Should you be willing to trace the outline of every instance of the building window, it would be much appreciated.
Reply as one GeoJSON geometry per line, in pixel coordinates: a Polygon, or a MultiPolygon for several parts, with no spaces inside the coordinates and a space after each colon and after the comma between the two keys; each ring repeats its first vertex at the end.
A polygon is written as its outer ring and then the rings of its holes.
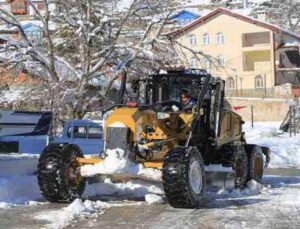
{"type": "Polygon", "coordinates": [[[224,37],[223,33],[219,32],[219,34],[218,32],[216,36],[217,44],[223,44],[224,42],[224,37]]]}
{"type": "Polygon", "coordinates": [[[204,45],[208,45],[210,42],[210,38],[208,33],[205,33],[203,36],[203,43],[204,45]]]}
{"type": "Polygon", "coordinates": [[[197,60],[194,56],[194,58],[192,58],[190,64],[190,68],[197,68],[197,60]]]}
{"type": "Polygon", "coordinates": [[[196,36],[192,34],[190,35],[189,36],[189,41],[190,45],[196,45],[197,41],[196,40],[196,36]]]}
{"type": "Polygon", "coordinates": [[[219,66],[224,66],[225,64],[225,60],[223,55],[219,55],[217,58],[217,62],[219,66]]]}
{"type": "Polygon", "coordinates": [[[258,89],[264,88],[264,86],[263,77],[259,75],[255,77],[255,88],[258,89]]]}
{"type": "Polygon", "coordinates": [[[210,67],[211,63],[210,59],[207,57],[205,57],[204,60],[204,66],[206,71],[210,71],[210,67]]]}
{"type": "Polygon", "coordinates": [[[228,77],[226,81],[226,83],[227,89],[231,90],[235,89],[235,82],[233,78],[232,77],[228,77]]]}

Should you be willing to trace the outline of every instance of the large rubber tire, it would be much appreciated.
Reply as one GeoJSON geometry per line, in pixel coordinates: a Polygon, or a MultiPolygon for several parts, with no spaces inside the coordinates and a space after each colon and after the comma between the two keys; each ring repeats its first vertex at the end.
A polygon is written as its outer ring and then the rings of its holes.
{"type": "Polygon", "coordinates": [[[78,166],[76,162],[76,157],[84,157],[79,147],[75,145],[50,145],[45,148],[41,155],[39,159],[38,166],[38,183],[42,194],[48,201],[53,202],[70,202],[77,198],[80,198],[85,188],[85,184],[86,182],[84,178],[79,175],[78,166]]]}
{"type": "Polygon", "coordinates": [[[163,186],[167,201],[172,207],[177,208],[196,208],[200,207],[203,202],[203,196],[205,189],[206,178],[205,177],[205,169],[202,157],[197,148],[193,147],[178,147],[169,151],[164,161],[163,165],[162,176],[163,182],[163,186]]]}
{"type": "Polygon", "coordinates": [[[245,146],[247,154],[248,160],[248,168],[247,181],[254,180],[261,183],[263,175],[264,171],[264,162],[263,153],[261,147],[260,147],[256,145],[247,145],[249,146],[245,146]]]}
{"type": "Polygon", "coordinates": [[[247,181],[248,167],[248,161],[246,153],[243,147],[241,149],[235,152],[234,155],[234,161],[233,168],[235,172],[235,176],[234,181],[235,188],[243,189],[245,186],[247,181]]]}

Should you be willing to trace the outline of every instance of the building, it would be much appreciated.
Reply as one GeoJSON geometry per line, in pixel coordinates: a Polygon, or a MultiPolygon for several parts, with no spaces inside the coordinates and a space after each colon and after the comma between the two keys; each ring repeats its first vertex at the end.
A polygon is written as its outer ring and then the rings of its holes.
{"type": "Polygon", "coordinates": [[[181,10],[170,17],[170,20],[174,21],[176,25],[176,26],[181,27],[191,22],[199,17],[199,15],[193,12],[186,10],[181,10]]]}
{"type": "Polygon", "coordinates": [[[203,17],[199,18],[178,30],[169,34],[171,38],[177,40],[181,45],[177,47],[182,59],[188,67],[197,68],[203,68],[214,75],[222,77],[227,83],[227,93],[235,95],[250,96],[273,96],[281,93],[287,93],[278,86],[285,84],[292,85],[288,93],[298,93],[300,86],[300,58],[299,53],[300,39],[300,35],[282,29],[277,26],[222,8],[218,8],[207,15],[203,17]],[[198,54],[203,52],[206,56],[198,54]]]}
{"type": "MultiPolygon", "coordinates": [[[[21,20],[20,22],[23,29],[28,38],[37,43],[40,42],[44,35],[43,23],[41,21],[37,20],[21,20]]],[[[8,25],[9,24],[3,24],[1,25],[0,26],[0,44],[1,44],[1,38],[3,41],[12,40],[20,40],[21,36],[18,29],[16,27],[8,25]]],[[[49,21],[49,29],[51,32],[55,31],[56,27],[55,23],[51,21],[50,23],[49,21]]],[[[2,42],[2,43],[6,43],[4,42],[2,42]]]]}
{"type": "MultiPolygon", "coordinates": [[[[25,16],[31,17],[35,15],[36,14],[32,6],[29,5],[28,1],[24,0],[0,0],[0,8],[9,12],[17,16],[27,17],[25,16]]],[[[44,13],[46,9],[45,3],[44,0],[32,0],[33,3],[38,10],[42,13],[44,13]]],[[[55,4],[51,4],[53,3],[49,4],[49,9],[50,11],[54,11],[57,9],[56,8],[55,4]]]]}

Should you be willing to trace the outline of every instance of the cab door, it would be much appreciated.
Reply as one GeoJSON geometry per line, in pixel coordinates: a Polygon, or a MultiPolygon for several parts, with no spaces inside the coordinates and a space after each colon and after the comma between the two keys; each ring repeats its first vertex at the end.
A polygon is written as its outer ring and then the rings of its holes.
{"type": "Polygon", "coordinates": [[[70,138],[72,144],[79,146],[82,151],[85,155],[88,154],[98,154],[102,153],[103,149],[103,131],[102,126],[95,123],[90,123],[89,122],[80,124],[75,123],[69,128],[67,136],[70,138]]]}
{"type": "Polygon", "coordinates": [[[228,143],[229,142],[233,142],[239,139],[240,139],[241,133],[241,117],[233,112],[228,110],[225,110],[223,113],[221,123],[221,128],[219,138],[223,140],[228,143]]]}

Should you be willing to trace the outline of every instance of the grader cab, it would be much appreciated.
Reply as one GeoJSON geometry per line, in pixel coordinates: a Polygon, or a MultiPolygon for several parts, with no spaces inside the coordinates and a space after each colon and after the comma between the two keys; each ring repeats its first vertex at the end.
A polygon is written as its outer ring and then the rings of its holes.
{"type": "MultiPolygon", "coordinates": [[[[116,104],[105,112],[104,131],[105,153],[115,149],[123,150],[128,156],[132,163],[141,164],[147,168],[154,168],[162,170],[162,181],[167,201],[172,207],[195,208],[201,205],[206,182],[205,173],[205,165],[220,164],[227,167],[232,167],[235,172],[235,186],[242,189],[248,180],[254,179],[260,181],[263,175],[265,154],[267,163],[270,159],[268,148],[247,144],[242,131],[243,122],[240,116],[228,109],[224,97],[225,82],[219,78],[214,77],[202,70],[192,70],[172,70],[158,74],[149,76],[144,79],[135,82],[139,97],[139,103],[116,104]],[[180,95],[183,90],[188,91],[190,96],[197,102],[187,111],[182,104],[180,95]]],[[[85,179],[80,172],[80,167],[89,164],[97,164],[104,163],[108,154],[104,153],[104,158],[85,158],[77,147],[69,144],[65,145],[49,145],[42,154],[39,161],[38,174],[39,185],[42,193],[50,202],[68,202],[80,197],[84,190],[85,179]]],[[[103,175],[114,176],[103,171],[103,175]]]]}

